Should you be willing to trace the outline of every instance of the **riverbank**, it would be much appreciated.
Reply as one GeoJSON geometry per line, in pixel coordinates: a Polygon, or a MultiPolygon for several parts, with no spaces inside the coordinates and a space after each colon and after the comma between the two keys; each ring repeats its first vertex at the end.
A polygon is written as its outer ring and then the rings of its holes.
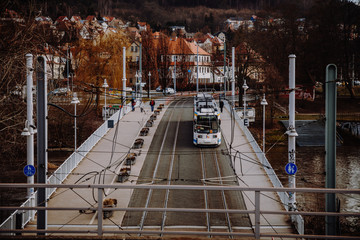
{"type": "MultiPolygon", "coordinates": [[[[352,188],[359,189],[360,185],[359,181],[360,177],[360,140],[348,134],[342,134],[343,144],[337,147],[336,166],[336,178],[337,188],[352,188]]],[[[325,147],[296,147],[296,162],[298,169],[296,176],[296,187],[325,188],[325,147]]],[[[272,121],[268,120],[266,126],[266,155],[275,172],[284,186],[288,186],[288,176],[285,171],[285,166],[288,162],[288,141],[285,128],[279,121],[284,119],[281,112],[275,112],[272,121]]],[[[296,195],[297,206],[300,211],[324,211],[325,207],[325,196],[318,194],[304,194],[300,193],[296,195]]],[[[307,104],[303,103],[297,114],[296,119],[305,119],[307,115],[310,120],[315,120],[322,119],[325,113],[321,107],[320,101],[307,104]]],[[[349,235],[354,236],[359,234],[360,230],[360,218],[346,218],[344,217],[339,219],[340,232],[344,235],[349,235]]],[[[325,230],[324,217],[304,217],[305,223],[306,234],[324,234],[325,230]]],[[[338,195],[340,206],[340,211],[358,212],[360,204],[360,196],[350,196],[338,195]]],[[[338,103],[340,113],[350,112],[355,110],[360,111],[360,104],[359,99],[351,102],[340,100],[338,103]]],[[[257,120],[248,127],[261,147],[262,144],[262,118],[257,117],[257,120]]],[[[256,110],[261,112],[261,108],[256,110]]]]}

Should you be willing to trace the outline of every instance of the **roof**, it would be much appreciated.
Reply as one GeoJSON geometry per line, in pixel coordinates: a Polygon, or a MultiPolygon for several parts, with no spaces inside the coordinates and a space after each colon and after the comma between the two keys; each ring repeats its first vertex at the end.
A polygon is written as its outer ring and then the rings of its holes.
{"type": "Polygon", "coordinates": [[[197,53],[200,55],[205,55],[210,56],[210,54],[202,49],[202,48],[197,46],[194,42],[189,42],[187,41],[183,38],[177,38],[174,40],[170,40],[169,47],[169,53],[171,54],[175,54],[196,55],[197,53]]]}

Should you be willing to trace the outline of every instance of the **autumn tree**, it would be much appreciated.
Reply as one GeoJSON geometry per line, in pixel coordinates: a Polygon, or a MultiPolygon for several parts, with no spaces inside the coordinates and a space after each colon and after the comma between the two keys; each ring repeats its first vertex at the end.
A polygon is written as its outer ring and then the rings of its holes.
{"type": "Polygon", "coordinates": [[[78,81],[92,85],[96,87],[101,87],[105,78],[110,86],[114,88],[122,89],[122,73],[123,69],[122,62],[122,48],[129,46],[129,41],[123,32],[108,29],[106,32],[99,35],[94,39],[90,40],[84,39],[80,39],[74,50],[74,55],[76,70],[75,70],[78,81]]]}

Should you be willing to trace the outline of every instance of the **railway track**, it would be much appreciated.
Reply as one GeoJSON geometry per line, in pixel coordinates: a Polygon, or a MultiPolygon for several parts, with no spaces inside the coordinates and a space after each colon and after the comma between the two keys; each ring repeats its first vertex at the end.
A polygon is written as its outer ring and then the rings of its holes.
{"type": "MultiPolygon", "coordinates": [[[[138,180],[137,184],[200,185],[208,185],[237,184],[236,179],[230,166],[228,157],[221,154],[221,148],[225,148],[224,144],[217,148],[208,148],[204,149],[193,146],[192,141],[192,99],[180,99],[172,104],[164,115],[152,142],[138,180]]],[[[250,222],[247,215],[222,213],[166,212],[144,212],[126,212],[122,223],[122,227],[134,228],[142,230],[147,229],[163,230],[168,229],[193,229],[197,231],[207,231],[211,237],[211,231],[223,231],[232,232],[241,229],[250,229],[250,222]]],[[[158,190],[147,190],[139,189],[134,191],[128,207],[163,208],[229,209],[245,209],[241,193],[236,193],[221,191],[158,190]]]]}

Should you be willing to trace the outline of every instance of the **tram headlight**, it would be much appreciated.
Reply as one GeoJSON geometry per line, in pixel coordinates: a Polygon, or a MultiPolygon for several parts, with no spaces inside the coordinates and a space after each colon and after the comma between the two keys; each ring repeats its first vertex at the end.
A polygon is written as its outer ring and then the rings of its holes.
{"type": "Polygon", "coordinates": [[[213,134],[213,138],[217,138],[217,137],[216,133],[214,136],[213,134]]]}
{"type": "Polygon", "coordinates": [[[202,138],[203,136],[202,135],[198,135],[198,138],[202,138]]]}

